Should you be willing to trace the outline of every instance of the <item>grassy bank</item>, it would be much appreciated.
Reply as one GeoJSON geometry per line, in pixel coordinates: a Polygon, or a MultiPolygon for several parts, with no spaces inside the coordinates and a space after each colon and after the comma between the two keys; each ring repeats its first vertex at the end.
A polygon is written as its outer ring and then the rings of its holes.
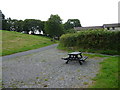
{"type": "Polygon", "coordinates": [[[2,44],[2,54],[1,52],[0,55],[2,55],[2,56],[11,54],[24,51],[35,49],[46,46],[53,44],[55,43],[53,42],[51,42],[50,38],[45,37],[41,36],[39,36],[24,34],[20,33],[11,31],[0,30],[0,33],[2,33],[2,43],[1,42],[0,44],[2,44]]]}

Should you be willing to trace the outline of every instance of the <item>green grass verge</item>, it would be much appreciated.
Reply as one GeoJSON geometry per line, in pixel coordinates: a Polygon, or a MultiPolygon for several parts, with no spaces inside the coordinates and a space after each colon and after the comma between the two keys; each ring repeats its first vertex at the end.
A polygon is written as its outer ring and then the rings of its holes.
{"type": "Polygon", "coordinates": [[[120,56],[113,56],[115,57],[110,57],[106,59],[102,62],[99,64],[101,64],[101,68],[100,71],[94,79],[91,79],[95,81],[94,85],[89,87],[94,88],[118,88],[118,73],[119,71],[120,73],[120,69],[118,72],[118,62],[118,58],[120,58],[120,56]]]}
{"type": "Polygon", "coordinates": [[[99,58],[109,57],[111,56],[106,55],[96,54],[92,53],[94,54],[87,54],[83,53],[84,56],[88,56],[90,58],[101,57],[99,58]]]}
{"type": "Polygon", "coordinates": [[[11,54],[24,51],[35,49],[50,45],[55,43],[56,42],[52,42],[51,43],[50,38],[45,37],[41,36],[39,36],[24,34],[20,33],[11,31],[0,30],[0,33],[2,33],[2,37],[0,39],[1,41],[2,39],[2,43],[1,42],[0,44],[2,44],[2,51],[1,50],[2,54],[1,52],[0,55],[2,55],[2,56],[11,54]]]}
{"type": "Polygon", "coordinates": [[[58,49],[65,50],[69,52],[76,51],[86,52],[97,53],[105,54],[110,55],[120,55],[120,52],[115,50],[102,50],[90,49],[86,49],[75,47],[63,47],[63,46],[59,44],[58,48],[57,46],[58,49]]]}

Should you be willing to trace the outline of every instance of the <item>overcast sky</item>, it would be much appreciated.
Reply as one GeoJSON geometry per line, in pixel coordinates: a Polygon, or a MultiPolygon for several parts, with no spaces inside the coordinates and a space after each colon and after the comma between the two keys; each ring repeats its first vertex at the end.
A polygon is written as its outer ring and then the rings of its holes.
{"type": "Polygon", "coordinates": [[[118,23],[118,3],[120,0],[0,0],[0,9],[6,17],[6,18],[10,17],[13,19],[20,19],[24,20],[25,19],[39,19],[43,21],[47,21],[51,14],[58,14],[65,23],[68,19],[79,19],[83,27],[84,26],[93,26],[106,24],[111,23],[118,23]]]}

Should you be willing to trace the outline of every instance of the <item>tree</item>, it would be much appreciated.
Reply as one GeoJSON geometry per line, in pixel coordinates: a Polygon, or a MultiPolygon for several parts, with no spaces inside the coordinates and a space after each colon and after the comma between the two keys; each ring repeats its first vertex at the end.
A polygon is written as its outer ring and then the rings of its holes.
{"type": "Polygon", "coordinates": [[[3,30],[7,30],[10,31],[12,29],[10,29],[12,25],[12,19],[10,18],[6,18],[8,19],[4,19],[2,22],[2,26],[3,30]]]}
{"type": "Polygon", "coordinates": [[[42,21],[41,20],[31,19],[27,19],[25,20],[24,21],[23,30],[27,32],[28,34],[29,30],[30,32],[31,30],[33,35],[34,33],[37,29],[40,33],[43,27],[42,21]]]}
{"type": "Polygon", "coordinates": [[[64,27],[66,30],[71,29],[75,27],[81,27],[80,21],[77,19],[68,19],[68,20],[64,25],[64,27]]]}
{"type": "Polygon", "coordinates": [[[45,27],[45,32],[51,36],[51,37],[55,38],[56,37],[60,37],[63,33],[63,27],[61,18],[57,15],[51,15],[49,19],[48,20],[47,22],[46,20],[45,27]]]}
{"type": "Polygon", "coordinates": [[[23,20],[17,20],[14,24],[15,31],[20,32],[24,31],[23,30],[23,20]]]}
{"type": "Polygon", "coordinates": [[[45,25],[46,21],[42,21],[41,24],[41,30],[42,30],[44,35],[46,35],[45,29],[45,25]]]}
{"type": "Polygon", "coordinates": [[[4,20],[5,19],[5,15],[3,13],[2,15],[2,19],[4,20]]]}

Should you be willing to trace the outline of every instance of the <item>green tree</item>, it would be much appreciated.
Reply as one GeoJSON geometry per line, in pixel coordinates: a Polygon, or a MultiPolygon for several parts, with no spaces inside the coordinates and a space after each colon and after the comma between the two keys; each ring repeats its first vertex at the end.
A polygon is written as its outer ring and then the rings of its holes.
{"type": "Polygon", "coordinates": [[[17,20],[14,24],[15,31],[20,32],[24,31],[23,30],[23,20],[17,20]]]}
{"type": "Polygon", "coordinates": [[[2,28],[3,30],[7,30],[10,31],[11,29],[12,23],[12,19],[10,18],[6,18],[8,19],[4,19],[2,22],[2,28]]]}
{"type": "Polygon", "coordinates": [[[5,15],[3,13],[2,15],[2,19],[4,20],[5,19],[5,15]]]}
{"type": "Polygon", "coordinates": [[[42,21],[41,24],[41,30],[42,30],[44,35],[46,35],[45,28],[44,29],[45,26],[45,22],[47,21],[42,21]]]}
{"type": "Polygon", "coordinates": [[[17,31],[17,25],[16,25],[18,21],[19,20],[15,19],[7,18],[8,19],[3,19],[3,23],[2,21],[3,27],[2,25],[3,29],[4,30],[13,31],[17,31]]]}
{"type": "Polygon", "coordinates": [[[48,20],[47,22],[46,20],[45,26],[45,30],[46,34],[47,34],[54,38],[57,37],[59,38],[63,33],[63,27],[61,18],[57,15],[51,15],[49,19],[48,20]]]}
{"type": "Polygon", "coordinates": [[[5,18],[4,14],[3,17],[2,26],[3,30],[14,31],[20,32],[25,31],[27,33],[29,33],[29,31],[32,31],[34,35],[34,32],[38,30],[40,33],[42,29],[44,32],[44,22],[40,21],[42,20],[30,19],[25,19],[24,21],[22,20],[13,19],[9,18],[5,19],[5,18]]]}
{"type": "Polygon", "coordinates": [[[68,19],[68,20],[64,25],[64,27],[66,30],[71,29],[75,27],[81,27],[80,21],[77,19],[68,19]]]}
{"type": "Polygon", "coordinates": [[[31,23],[32,19],[25,19],[23,23],[23,31],[26,31],[27,35],[28,34],[30,30],[31,32],[32,25],[32,21],[31,23]]]}
{"type": "Polygon", "coordinates": [[[31,34],[35,34],[33,33],[37,30],[40,32],[43,28],[43,24],[41,20],[31,19],[28,19],[24,20],[23,30],[27,32],[28,33],[30,31],[34,32],[31,34]]]}

